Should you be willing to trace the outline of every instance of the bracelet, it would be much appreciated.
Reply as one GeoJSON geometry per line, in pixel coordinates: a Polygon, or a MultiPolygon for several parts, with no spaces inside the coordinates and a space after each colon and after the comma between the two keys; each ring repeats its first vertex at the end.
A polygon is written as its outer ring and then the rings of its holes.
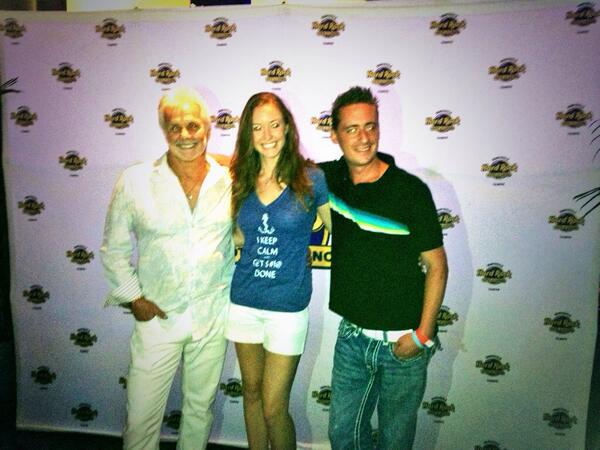
{"type": "MultiPolygon", "coordinates": [[[[433,341],[426,336],[425,336],[418,328],[413,332],[419,342],[419,343],[428,348],[432,348],[435,345],[433,341]]],[[[420,347],[423,348],[425,347],[420,347]]]]}
{"type": "Polygon", "coordinates": [[[415,344],[416,344],[418,348],[423,349],[426,347],[422,344],[417,336],[416,331],[411,332],[411,336],[415,344]]]}

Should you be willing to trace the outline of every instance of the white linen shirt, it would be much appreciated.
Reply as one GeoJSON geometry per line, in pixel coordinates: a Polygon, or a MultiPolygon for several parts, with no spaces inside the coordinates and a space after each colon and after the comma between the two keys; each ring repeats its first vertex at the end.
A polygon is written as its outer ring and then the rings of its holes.
{"type": "Polygon", "coordinates": [[[156,161],[138,164],[126,169],[119,178],[114,189],[106,220],[103,243],[100,250],[102,261],[111,289],[106,299],[105,306],[130,302],[142,296],[156,304],[168,315],[169,319],[160,321],[164,327],[172,324],[178,315],[190,308],[199,334],[209,329],[216,317],[222,315],[229,298],[230,284],[234,266],[234,247],[232,237],[231,200],[231,181],[228,171],[207,156],[210,167],[201,187],[195,209],[191,211],[179,180],[169,166],[165,155],[156,161]],[[137,246],[137,262],[134,255],[137,246]]]}

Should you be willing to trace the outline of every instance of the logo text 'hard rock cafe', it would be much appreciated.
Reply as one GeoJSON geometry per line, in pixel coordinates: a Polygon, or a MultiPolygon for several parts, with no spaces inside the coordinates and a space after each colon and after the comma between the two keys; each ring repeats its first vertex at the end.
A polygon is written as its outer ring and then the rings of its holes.
{"type": "Polygon", "coordinates": [[[275,83],[276,84],[284,82],[291,76],[292,72],[290,68],[285,68],[284,63],[280,61],[273,61],[269,63],[268,68],[262,68],[260,72],[261,76],[263,76],[267,82],[275,83]]]}
{"type": "Polygon", "coordinates": [[[71,150],[72,151],[67,151],[65,155],[60,156],[58,159],[59,164],[66,170],[72,172],[76,172],[82,170],[85,165],[87,165],[87,160],[85,157],[81,157],[77,151],[71,150]]]}
{"type": "Polygon", "coordinates": [[[52,372],[49,367],[45,366],[40,366],[35,370],[31,371],[31,376],[36,384],[42,385],[42,389],[47,389],[48,385],[53,383],[56,378],[56,373],[52,372]]]}
{"type": "Polygon", "coordinates": [[[23,213],[29,216],[35,216],[41,214],[45,207],[44,203],[38,201],[37,197],[31,195],[27,195],[23,200],[18,202],[18,208],[22,210],[23,213]]]}
{"type": "Polygon", "coordinates": [[[367,70],[367,78],[370,79],[373,84],[380,86],[388,86],[394,84],[396,79],[400,78],[401,74],[399,70],[393,70],[391,65],[387,63],[381,63],[373,70],[367,70]]]}
{"type": "Polygon", "coordinates": [[[516,163],[511,164],[508,157],[502,156],[497,157],[493,158],[491,163],[486,163],[482,164],[481,168],[481,172],[485,172],[487,177],[491,178],[495,180],[503,180],[512,176],[516,172],[518,171],[518,164],[516,163]]]}
{"type": "Polygon", "coordinates": [[[434,396],[430,401],[426,401],[422,403],[422,408],[426,410],[428,415],[430,415],[437,419],[436,422],[443,423],[442,419],[449,416],[455,412],[455,405],[448,403],[446,398],[441,396],[434,396]]]}
{"type": "Polygon", "coordinates": [[[459,34],[462,30],[466,28],[466,20],[459,20],[457,15],[452,13],[446,13],[441,16],[439,20],[431,21],[430,25],[430,29],[435,29],[435,34],[447,38],[452,37],[459,34]]]}
{"type": "Polygon", "coordinates": [[[556,113],[556,120],[561,121],[560,125],[570,128],[577,128],[585,126],[589,120],[591,120],[593,116],[592,112],[586,112],[583,105],[577,104],[573,104],[568,106],[565,112],[560,111],[556,113]]]}
{"type": "MultiPolygon", "coordinates": [[[[220,383],[219,388],[226,396],[232,399],[237,399],[242,396],[242,383],[240,379],[236,378],[229,378],[226,383],[220,383]]],[[[237,403],[237,401],[234,402],[237,403]]]]}
{"type": "Polygon", "coordinates": [[[29,302],[35,305],[39,305],[45,303],[50,297],[50,293],[44,289],[41,285],[35,284],[24,290],[22,292],[23,297],[29,302]]]}
{"type": "Polygon", "coordinates": [[[459,320],[458,314],[454,312],[446,305],[442,305],[438,313],[437,320],[437,324],[439,328],[439,332],[446,332],[445,327],[452,326],[455,322],[459,320]]]}
{"type": "MultiPolygon", "coordinates": [[[[480,369],[480,373],[492,377],[496,377],[504,375],[510,370],[510,363],[503,363],[501,357],[496,355],[488,355],[484,360],[480,360],[476,361],[475,367],[480,369]]],[[[488,380],[495,382],[498,380],[488,380]]]]}
{"type": "Polygon", "coordinates": [[[79,69],[73,69],[72,65],[68,62],[64,62],[59,64],[58,68],[52,68],[52,76],[56,77],[57,81],[67,84],[73,83],[77,81],[81,74],[79,69]]]}
{"type": "Polygon", "coordinates": [[[482,443],[484,444],[474,446],[474,450],[507,450],[506,448],[501,446],[501,444],[495,441],[489,440],[487,440],[482,443]]]}
{"type": "Polygon", "coordinates": [[[116,129],[121,130],[129,127],[134,120],[133,115],[127,115],[126,109],[118,108],[114,108],[110,114],[104,114],[104,122],[109,122],[109,126],[116,129]]]}
{"type": "Polygon", "coordinates": [[[311,117],[311,124],[315,126],[316,129],[328,134],[332,131],[332,122],[331,111],[322,111],[318,117],[311,117]]]}
{"type": "Polygon", "coordinates": [[[172,434],[177,434],[180,428],[182,413],[180,410],[172,410],[164,416],[163,421],[167,428],[169,428],[172,430],[172,434]]]}
{"type": "Polygon", "coordinates": [[[4,24],[0,24],[0,32],[4,32],[4,36],[8,37],[12,39],[17,39],[23,36],[23,34],[26,30],[25,26],[19,24],[16,19],[12,18],[8,18],[4,20],[4,24]]]}
{"type": "Polygon", "coordinates": [[[16,112],[11,112],[10,115],[11,120],[14,120],[15,124],[22,127],[31,127],[38,118],[37,113],[32,113],[28,106],[23,105],[18,107],[16,112]]]}
{"type": "Polygon", "coordinates": [[[92,408],[91,404],[85,403],[79,403],[78,407],[74,407],[71,409],[71,413],[74,417],[76,419],[81,422],[81,427],[87,427],[89,422],[93,421],[98,415],[98,411],[92,408]]]}
{"type": "Polygon", "coordinates": [[[66,252],[66,257],[70,259],[71,262],[79,266],[85,265],[90,263],[93,258],[94,260],[94,254],[92,251],[88,251],[84,245],[76,245],[73,249],[66,252]]]}
{"type": "MultiPolygon", "coordinates": [[[[85,349],[94,345],[95,342],[97,342],[97,336],[92,333],[90,329],[84,328],[79,328],[75,333],[71,333],[70,338],[75,346],[81,347],[85,349]]],[[[82,352],[87,352],[86,350],[82,350],[82,352]]]]}
{"type": "Polygon", "coordinates": [[[238,123],[241,117],[232,115],[231,110],[227,109],[220,109],[216,115],[211,115],[210,117],[211,123],[215,124],[215,127],[222,130],[229,130],[235,127],[236,123],[238,123]]]}
{"type": "Polygon", "coordinates": [[[452,210],[444,208],[437,209],[438,221],[441,227],[444,231],[455,227],[456,224],[460,223],[460,216],[452,214],[452,210]]]}
{"type": "Polygon", "coordinates": [[[461,121],[460,117],[458,116],[453,117],[451,111],[445,110],[440,110],[442,111],[437,111],[433,117],[427,117],[425,121],[425,125],[430,126],[430,130],[440,133],[446,133],[455,130],[456,126],[460,125],[461,121]]]}
{"type": "Polygon", "coordinates": [[[228,19],[223,17],[219,17],[214,19],[212,24],[205,25],[205,32],[208,33],[211,38],[216,39],[221,41],[232,37],[233,33],[237,32],[237,25],[234,23],[229,24],[228,19]]]}
{"type": "Polygon", "coordinates": [[[548,219],[548,223],[553,225],[553,228],[562,232],[567,232],[567,233],[575,231],[585,224],[585,219],[582,217],[578,218],[575,211],[571,209],[562,209],[558,215],[551,215],[548,219]]]}
{"type": "Polygon", "coordinates": [[[573,427],[574,424],[577,424],[577,417],[569,415],[569,411],[563,408],[554,408],[552,413],[543,413],[543,421],[548,422],[548,426],[561,431],[567,430],[573,427]]]}
{"type": "Polygon", "coordinates": [[[330,39],[340,35],[340,31],[341,32],[345,30],[345,26],[344,22],[337,22],[336,16],[332,15],[323,15],[320,21],[312,21],[312,29],[317,31],[317,35],[326,38],[330,39]]]}
{"type": "Polygon", "coordinates": [[[574,333],[576,328],[580,328],[580,321],[572,319],[571,314],[564,312],[556,312],[554,317],[550,317],[544,318],[544,326],[548,326],[550,331],[559,335],[555,338],[558,340],[566,340],[566,335],[574,333]]]}
{"type": "Polygon", "coordinates": [[[101,25],[96,25],[95,30],[98,33],[100,33],[101,38],[111,41],[121,38],[123,33],[125,33],[125,25],[119,25],[116,19],[110,18],[105,18],[101,25]]]}
{"type": "Polygon", "coordinates": [[[517,64],[517,59],[513,58],[505,58],[500,61],[499,65],[495,66],[490,66],[487,72],[491,75],[494,75],[493,79],[498,81],[505,82],[509,82],[520,78],[522,74],[526,73],[526,64],[517,64]]]}
{"type": "Polygon", "coordinates": [[[477,278],[481,276],[482,282],[491,284],[492,285],[496,285],[506,283],[508,279],[512,279],[512,272],[509,270],[504,270],[503,264],[495,263],[489,263],[485,269],[478,269],[476,273],[477,278]]]}
{"type": "Polygon", "coordinates": [[[571,25],[582,27],[588,26],[597,22],[596,18],[600,16],[600,11],[596,11],[593,3],[589,2],[583,2],[578,5],[576,11],[568,11],[565,16],[565,20],[569,20],[571,25]]]}
{"type": "Polygon", "coordinates": [[[331,386],[321,386],[318,390],[312,391],[311,397],[319,404],[325,407],[329,407],[331,402],[331,386]]]}
{"type": "Polygon", "coordinates": [[[171,63],[160,63],[157,67],[150,70],[150,77],[154,78],[156,82],[164,85],[168,85],[176,82],[179,77],[180,79],[180,71],[172,67],[171,63]]]}

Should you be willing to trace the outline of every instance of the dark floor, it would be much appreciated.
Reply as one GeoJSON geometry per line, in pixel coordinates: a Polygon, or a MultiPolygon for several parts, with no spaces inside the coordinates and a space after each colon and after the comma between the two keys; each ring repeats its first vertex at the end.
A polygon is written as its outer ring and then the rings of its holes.
{"type": "MultiPolygon", "coordinates": [[[[54,433],[44,432],[14,431],[0,430],[0,450],[122,450],[122,439],[114,437],[101,436],[88,434],[70,433],[54,433]]],[[[160,450],[174,450],[176,446],[175,442],[163,442],[160,446],[160,450]]],[[[209,444],[207,450],[235,450],[231,447],[209,444]]]]}

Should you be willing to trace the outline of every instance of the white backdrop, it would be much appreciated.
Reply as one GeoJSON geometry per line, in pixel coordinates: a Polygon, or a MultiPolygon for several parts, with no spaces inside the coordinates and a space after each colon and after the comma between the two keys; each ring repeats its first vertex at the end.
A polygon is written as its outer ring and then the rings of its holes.
{"type": "MultiPolygon", "coordinates": [[[[155,117],[159,95],[176,85],[195,85],[206,98],[214,116],[210,152],[232,153],[239,115],[249,95],[259,91],[274,91],[285,99],[298,120],[304,154],[318,161],[340,157],[339,149],[327,139],[329,107],[336,95],[354,84],[370,86],[380,99],[381,150],[394,155],[398,164],[423,178],[431,187],[444,228],[451,275],[439,323],[443,348],[432,361],[427,390],[419,416],[416,448],[583,449],[595,337],[600,258],[598,209],[583,219],[586,208],[572,197],[600,185],[600,157],[593,158],[600,139],[591,144],[600,109],[600,16],[595,4],[558,1],[414,8],[393,6],[312,7],[302,6],[197,8],[189,11],[149,11],[77,14],[0,12],[3,81],[17,76],[19,92],[3,97],[4,164],[11,246],[12,294],[18,369],[18,424],[20,428],[120,434],[125,414],[125,382],[132,317],[119,308],[102,309],[106,288],[98,255],[106,207],[118,172],[136,161],[156,158],[167,149],[155,117]]],[[[309,338],[293,391],[292,407],[301,448],[328,448],[326,431],[331,362],[338,319],[327,309],[329,271],[315,269],[309,338]]],[[[236,445],[245,445],[238,367],[230,347],[215,408],[216,418],[211,441],[236,445]]],[[[180,403],[178,378],[167,408],[163,434],[175,439],[180,403]]],[[[328,258],[326,247],[315,247],[315,259],[328,258]]]]}

